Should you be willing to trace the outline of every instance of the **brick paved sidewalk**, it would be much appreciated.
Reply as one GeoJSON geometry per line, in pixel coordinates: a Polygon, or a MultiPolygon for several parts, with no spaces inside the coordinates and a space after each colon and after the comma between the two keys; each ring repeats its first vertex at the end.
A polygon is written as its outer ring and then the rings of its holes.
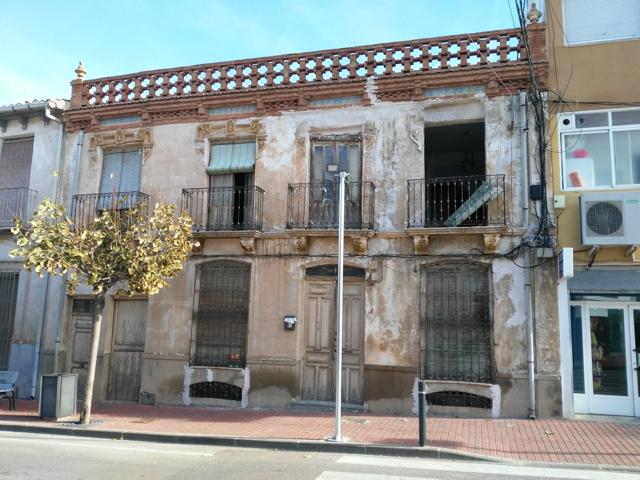
{"type": "MultiPolygon", "coordinates": [[[[613,420],[550,420],[429,418],[427,425],[428,445],[482,455],[525,461],[575,463],[640,467],[640,423],[620,423],[613,420]]],[[[332,414],[291,411],[183,407],[179,406],[151,406],[104,403],[94,406],[93,418],[102,421],[91,428],[104,430],[169,434],[185,434],[274,439],[324,440],[334,433],[334,418],[332,414]]],[[[343,417],[343,435],[352,442],[381,445],[417,446],[418,421],[415,417],[386,416],[366,414],[348,414],[343,417]]],[[[56,426],[56,422],[39,420],[36,401],[18,401],[18,411],[10,412],[4,402],[0,403],[0,423],[15,423],[32,426],[56,426]]]]}

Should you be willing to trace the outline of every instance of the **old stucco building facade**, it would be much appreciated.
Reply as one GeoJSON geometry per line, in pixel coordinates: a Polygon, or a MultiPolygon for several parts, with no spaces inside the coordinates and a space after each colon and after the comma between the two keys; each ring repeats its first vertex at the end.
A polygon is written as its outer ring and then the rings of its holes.
{"type": "MultiPolygon", "coordinates": [[[[200,246],[168,288],[152,298],[109,298],[105,311],[95,396],[99,399],[138,401],[141,392],[152,393],[158,403],[278,407],[328,404],[333,398],[335,267],[337,250],[335,173],[348,170],[345,305],[344,402],[370,411],[408,413],[414,408],[416,379],[426,377],[435,411],[491,416],[527,415],[527,351],[524,272],[508,254],[523,238],[517,93],[529,85],[529,62],[543,84],[546,80],[543,25],[530,25],[526,31],[532,48],[528,59],[520,29],[205,65],[86,81],[82,66],[72,86],[72,108],[67,114],[65,192],[77,221],[84,222],[115,197],[122,209],[140,202],[172,202],[191,212],[200,246]]],[[[543,416],[558,415],[561,409],[554,266],[548,263],[534,272],[538,413],[543,416]]],[[[65,301],[64,346],[56,367],[84,374],[92,308],[90,291],[85,290],[65,301]]]]}
{"type": "Polygon", "coordinates": [[[36,397],[40,372],[51,369],[57,335],[58,315],[64,294],[64,288],[61,279],[52,277],[39,278],[37,274],[24,271],[19,259],[9,256],[10,250],[15,247],[15,240],[10,231],[15,216],[27,219],[41,198],[56,198],[60,179],[53,174],[61,168],[61,152],[64,134],[62,112],[69,106],[66,100],[34,100],[34,101],[4,106],[0,106],[0,370],[18,371],[17,384],[18,395],[23,398],[36,397]]]}

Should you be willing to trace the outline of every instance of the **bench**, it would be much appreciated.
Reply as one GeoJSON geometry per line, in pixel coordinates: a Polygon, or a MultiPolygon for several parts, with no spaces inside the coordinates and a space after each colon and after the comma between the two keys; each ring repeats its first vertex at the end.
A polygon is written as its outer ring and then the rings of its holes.
{"type": "Polygon", "coordinates": [[[9,410],[16,410],[16,397],[17,393],[16,384],[18,373],[17,371],[0,371],[0,398],[7,398],[9,401],[9,410]]]}

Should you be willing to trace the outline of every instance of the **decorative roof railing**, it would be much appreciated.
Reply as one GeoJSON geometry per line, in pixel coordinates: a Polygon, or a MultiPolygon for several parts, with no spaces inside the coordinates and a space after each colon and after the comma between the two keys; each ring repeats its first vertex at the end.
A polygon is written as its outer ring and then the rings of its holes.
{"type": "MultiPolygon", "coordinates": [[[[364,80],[370,77],[383,78],[411,74],[430,73],[521,64],[528,58],[520,29],[503,30],[406,41],[294,54],[215,63],[142,72],[126,75],[87,80],[83,79],[85,72],[81,65],[77,71],[78,79],[73,82],[73,108],[89,106],[118,105],[155,99],[180,98],[238,92],[248,92],[263,89],[302,85],[320,85],[338,82],[364,80]]],[[[530,52],[534,60],[541,60],[544,43],[544,33],[541,25],[531,25],[529,39],[530,52]]]]}

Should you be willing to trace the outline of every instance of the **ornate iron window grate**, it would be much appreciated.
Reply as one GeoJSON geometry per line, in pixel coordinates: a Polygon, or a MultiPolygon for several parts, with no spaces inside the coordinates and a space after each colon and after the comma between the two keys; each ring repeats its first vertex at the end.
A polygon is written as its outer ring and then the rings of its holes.
{"type": "Polygon", "coordinates": [[[200,281],[198,307],[196,318],[196,339],[194,364],[208,366],[245,367],[249,299],[250,265],[240,262],[220,261],[205,264],[200,267],[200,281]]]}
{"type": "Polygon", "coordinates": [[[197,398],[214,398],[227,400],[240,401],[242,396],[242,389],[239,387],[228,383],[212,381],[213,382],[202,382],[190,385],[189,392],[190,397],[197,398]]]}
{"type": "Polygon", "coordinates": [[[479,264],[461,262],[432,266],[425,269],[422,283],[425,327],[423,331],[425,336],[424,370],[426,379],[493,383],[493,374],[491,344],[492,328],[489,304],[489,271],[487,266],[479,264]]]}
{"type": "Polygon", "coordinates": [[[474,394],[465,392],[453,391],[441,391],[428,394],[427,393],[426,400],[429,405],[436,406],[444,406],[467,407],[490,409],[492,408],[492,399],[474,394]]]}

